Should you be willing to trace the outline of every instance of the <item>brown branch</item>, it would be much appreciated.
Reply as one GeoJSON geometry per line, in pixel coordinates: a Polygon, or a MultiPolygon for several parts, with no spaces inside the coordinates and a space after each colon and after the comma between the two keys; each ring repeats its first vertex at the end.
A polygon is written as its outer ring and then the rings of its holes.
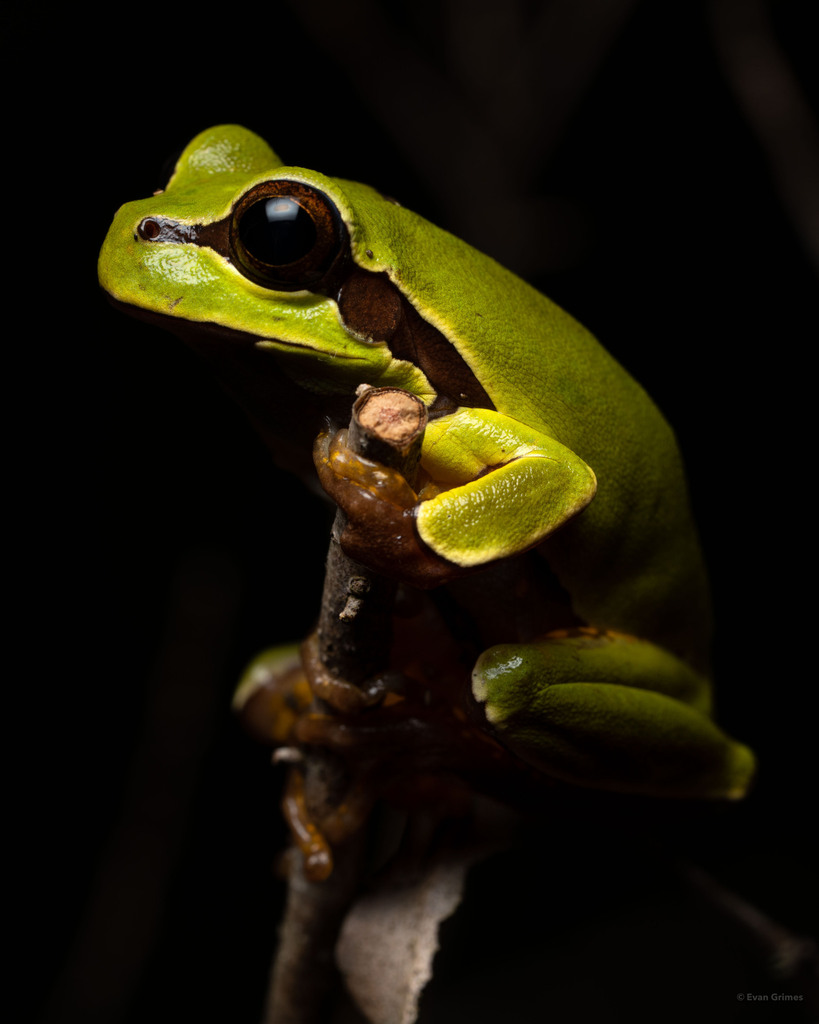
{"type": "MultiPolygon", "coordinates": [[[[326,1007],[339,981],[333,953],[340,927],[358,889],[366,830],[360,827],[348,840],[331,851],[318,843],[316,862],[306,861],[292,849],[287,901],[269,993],[265,1024],[317,1024],[328,1019],[326,1007]]],[[[348,558],[341,549],[339,540],[345,524],[344,512],[338,510],[332,531],[317,636],[306,657],[315,659],[318,669],[365,694],[367,679],[388,667],[392,610],[396,584],[348,558]]],[[[356,452],[412,477],[417,465],[427,415],[419,399],[397,389],[367,389],[355,402],[347,444],[356,452]]],[[[321,822],[333,815],[350,792],[352,783],[346,763],[333,752],[310,747],[305,753],[303,764],[293,770],[288,786],[297,790],[307,822],[321,822]]],[[[329,705],[316,699],[315,710],[333,714],[329,705]]],[[[354,710],[362,710],[370,698],[363,699],[354,710]]]]}
{"type": "MultiPolygon", "coordinates": [[[[320,617],[317,631],[320,661],[327,671],[358,687],[387,665],[391,635],[392,605],[396,588],[396,582],[370,570],[344,554],[339,541],[347,521],[341,508],[336,513],[329,549],[320,617]]],[[[347,441],[348,447],[359,455],[399,472],[412,486],[417,470],[427,414],[422,402],[406,392],[395,388],[369,389],[361,393],[354,406],[347,441]]]]}

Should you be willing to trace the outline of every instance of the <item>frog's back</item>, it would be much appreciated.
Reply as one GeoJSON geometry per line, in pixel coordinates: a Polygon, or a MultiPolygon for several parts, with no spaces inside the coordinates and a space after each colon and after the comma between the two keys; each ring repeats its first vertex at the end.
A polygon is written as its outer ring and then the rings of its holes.
{"type": "Polygon", "coordinates": [[[575,612],[592,625],[629,632],[661,644],[704,672],[708,670],[711,624],[711,612],[707,576],[691,511],[681,458],[672,430],[646,394],[627,377],[634,390],[632,402],[610,411],[605,431],[599,437],[578,429],[574,449],[596,471],[598,490],[588,508],[542,545],[542,551],[572,599],[575,612]]]}
{"type": "MultiPolygon", "coordinates": [[[[436,323],[458,347],[500,412],[540,430],[569,447],[592,468],[597,478],[597,493],[588,507],[541,546],[579,616],[591,625],[630,632],[664,645],[701,669],[707,668],[710,633],[710,606],[706,575],[690,507],[682,461],[673,431],[648,395],[586,329],[561,308],[495,262],[462,243],[458,260],[449,248],[449,272],[457,282],[475,282],[477,286],[445,289],[430,276],[418,291],[428,297],[438,289],[436,323]]],[[[418,262],[415,273],[423,273],[423,261],[418,262]]]]}
{"type": "Polygon", "coordinates": [[[711,629],[711,611],[707,577],[692,513],[681,455],[672,429],[647,393],[609,354],[587,330],[544,298],[550,320],[560,316],[562,342],[557,352],[550,338],[545,341],[550,379],[543,392],[544,428],[591,466],[597,478],[597,493],[588,507],[542,545],[542,550],[572,600],[575,612],[591,625],[620,630],[657,642],[706,672],[708,666],[711,629]]]}
{"type": "Polygon", "coordinates": [[[543,545],[544,554],[572,598],[575,611],[592,625],[621,630],[658,642],[704,671],[708,667],[711,627],[711,611],[707,577],[692,513],[681,455],[673,431],[650,397],[581,325],[567,318],[561,355],[552,357],[551,365],[564,377],[557,397],[546,394],[547,415],[557,436],[592,468],[597,478],[597,493],[588,507],[543,545]]]}

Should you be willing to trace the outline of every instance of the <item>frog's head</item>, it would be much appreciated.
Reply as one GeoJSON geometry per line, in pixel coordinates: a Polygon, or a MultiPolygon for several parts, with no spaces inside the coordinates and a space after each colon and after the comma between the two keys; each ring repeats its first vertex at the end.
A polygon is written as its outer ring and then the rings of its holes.
{"type": "Polygon", "coordinates": [[[401,386],[430,402],[436,396],[426,377],[414,363],[394,355],[387,343],[399,313],[400,294],[387,277],[392,253],[373,238],[393,204],[368,187],[334,180],[304,168],[286,167],[265,141],[242,127],[227,124],[202,132],[183,150],[165,190],[149,198],[125,204],[118,211],[99,255],[99,279],[115,303],[180,335],[195,348],[221,362],[226,351],[253,350],[257,369],[261,349],[274,354],[287,376],[313,395],[349,397],[360,383],[401,386]]]}

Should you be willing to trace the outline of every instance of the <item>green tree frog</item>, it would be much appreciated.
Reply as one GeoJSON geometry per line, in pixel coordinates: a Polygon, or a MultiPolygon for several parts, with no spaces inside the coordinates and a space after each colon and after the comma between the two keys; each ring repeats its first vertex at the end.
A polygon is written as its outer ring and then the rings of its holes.
{"type": "Polygon", "coordinates": [[[750,750],[728,737],[712,720],[708,662],[710,619],[706,579],[675,436],[651,400],[588,331],[544,296],[489,258],[368,186],[285,165],[265,142],[248,130],[230,124],[201,132],[183,151],[164,191],[120,208],[100,253],[99,281],[116,303],[175,332],[209,360],[287,467],[309,473],[312,441],[329,421],[315,456],[321,484],[349,516],[342,544],[353,558],[439,599],[457,640],[471,716],[518,763],[561,784],[662,797],[737,798],[746,791],[755,766],[750,750]],[[395,385],[421,398],[430,412],[422,453],[423,486],[416,492],[352,454],[335,431],[347,421],[357,387],[395,385]]]}

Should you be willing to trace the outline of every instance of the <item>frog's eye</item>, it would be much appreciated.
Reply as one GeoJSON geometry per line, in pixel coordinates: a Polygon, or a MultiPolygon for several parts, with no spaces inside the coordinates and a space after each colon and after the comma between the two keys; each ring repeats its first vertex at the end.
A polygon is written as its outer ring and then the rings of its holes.
{"type": "Polygon", "coordinates": [[[230,246],[235,265],[248,278],[268,288],[279,290],[312,289],[322,280],[340,253],[344,239],[344,230],[337,208],[323,192],[302,183],[277,179],[257,185],[242,197],[234,210],[230,228],[230,246]]]}

